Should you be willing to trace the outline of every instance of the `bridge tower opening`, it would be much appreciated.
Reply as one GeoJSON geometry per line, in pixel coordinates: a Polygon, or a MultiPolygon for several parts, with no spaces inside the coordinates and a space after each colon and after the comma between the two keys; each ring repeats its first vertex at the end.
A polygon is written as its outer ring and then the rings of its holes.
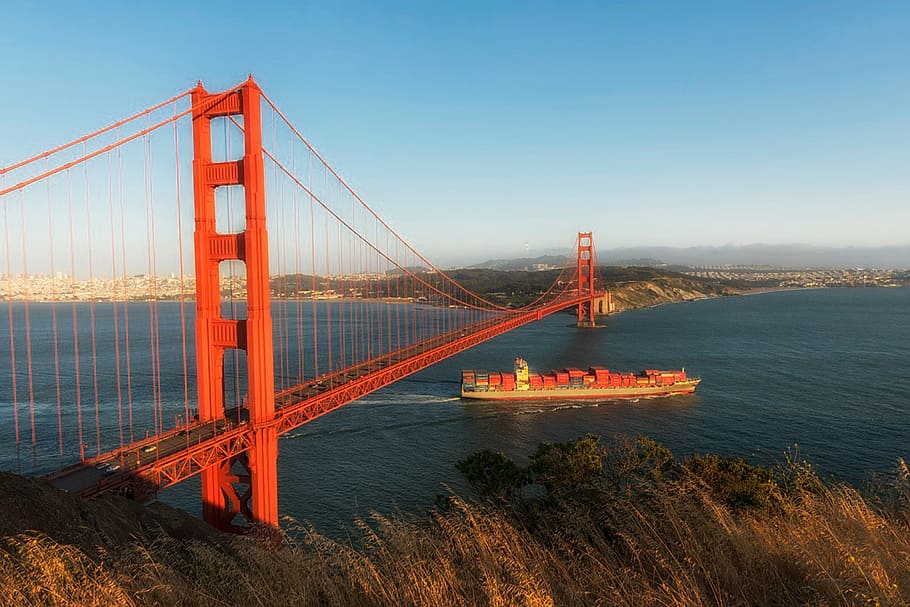
{"type": "Polygon", "coordinates": [[[234,520],[240,513],[247,521],[278,525],[277,472],[278,446],[275,407],[269,277],[268,242],[266,227],[265,189],[261,128],[261,91],[251,77],[238,89],[223,93],[208,93],[200,83],[192,92],[194,205],[195,221],[194,241],[196,280],[196,347],[199,419],[217,426],[226,424],[224,393],[224,354],[227,349],[246,350],[248,395],[245,407],[251,429],[249,448],[243,453],[209,465],[201,471],[204,520],[223,530],[237,531],[242,528],[234,520]],[[245,264],[247,287],[247,319],[225,319],[221,314],[219,262],[237,259],[245,264]],[[244,149],[242,159],[212,162],[212,118],[242,117],[244,149]],[[243,186],[245,202],[245,229],[238,233],[219,233],[216,228],[216,187],[243,186]]]}
{"type": "Polygon", "coordinates": [[[594,262],[594,252],[592,232],[579,232],[577,242],[577,282],[579,295],[589,294],[592,299],[579,305],[577,309],[577,326],[586,328],[595,327],[594,275],[595,271],[594,262]]]}

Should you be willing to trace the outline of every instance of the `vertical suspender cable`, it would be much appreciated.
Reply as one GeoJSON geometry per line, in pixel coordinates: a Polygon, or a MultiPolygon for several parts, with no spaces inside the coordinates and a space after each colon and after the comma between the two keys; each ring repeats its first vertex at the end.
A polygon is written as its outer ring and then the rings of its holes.
{"type": "MultiPolygon", "coordinates": [[[[32,425],[32,447],[34,452],[35,428],[35,403],[32,379],[32,322],[29,316],[29,309],[31,305],[31,288],[28,270],[28,254],[25,244],[25,195],[24,190],[19,190],[19,213],[22,229],[22,236],[20,240],[22,244],[22,275],[24,284],[25,314],[25,350],[28,369],[29,409],[32,425]]],[[[17,422],[16,427],[16,464],[19,468],[19,426],[17,422]]],[[[19,408],[18,402],[14,407],[19,408]]]]}
{"type": "MultiPolygon", "coordinates": [[[[331,376],[333,371],[332,350],[332,336],[331,332],[332,324],[332,312],[330,296],[331,296],[331,274],[329,254],[329,214],[323,211],[323,221],[325,264],[324,289],[325,289],[325,323],[326,345],[326,373],[331,376]]],[[[323,194],[327,188],[327,174],[324,170],[324,176],[323,181],[324,185],[323,194]]]]}
{"type": "Polygon", "coordinates": [[[69,236],[71,283],[72,311],[72,325],[74,356],[75,384],[77,413],[77,424],[80,454],[80,458],[84,460],[84,445],[81,404],[81,381],[79,347],[78,320],[76,297],[77,291],[74,246],[72,198],[72,179],[71,170],[67,168],[67,194],[69,229],[69,236]]]}
{"type": "Polygon", "coordinates": [[[157,433],[159,424],[155,378],[157,374],[155,366],[157,362],[154,353],[154,311],[154,290],[152,240],[152,227],[150,191],[150,170],[148,157],[149,153],[148,135],[142,136],[143,152],[144,197],[145,207],[146,229],[146,244],[148,287],[149,291],[147,296],[149,321],[149,354],[151,373],[152,407],[154,432],[157,433]]]}
{"type": "Polygon", "coordinates": [[[33,462],[33,468],[36,455],[36,444],[35,409],[33,374],[30,308],[31,300],[30,281],[26,243],[26,237],[24,190],[20,190],[20,208],[22,256],[24,285],[25,338],[29,403],[29,408],[33,462]]]}
{"type": "Polygon", "coordinates": [[[400,313],[403,304],[401,299],[400,290],[400,272],[396,269],[400,267],[399,260],[399,243],[396,238],[395,243],[395,295],[396,301],[395,310],[397,347],[397,351],[401,349],[401,337],[402,333],[400,313]]]}
{"type": "Polygon", "coordinates": [[[115,365],[119,442],[119,446],[122,451],[124,444],[123,419],[123,402],[121,368],[120,334],[117,269],[116,264],[116,231],[114,215],[113,194],[113,181],[111,152],[107,152],[108,198],[111,244],[111,268],[113,303],[113,320],[115,365]]]}
{"type": "MultiPolygon", "coordinates": [[[[96,439],[96,454],[101,455],[100,420],[100,407],[97,372],[97,351],[95,321],[95,297],[94,288],[92,222],[90,208],[88,165],[87,162],[83,164],[84,176],[86,216],[87,245],[88,251],[87,258],[88,262],[90,327],[91,331],[92,363],[93,384],[95,411],[96,439]]],[[[83,154],[85,154],[85,144],[83,144],[83,154]]]]}
{"type": "Polygon", "coordinates": [[[331,273],[329,257],[329,216],[326,212],[324,217],[325,253],[325,290],[327,298],[325,299],[326,309],[327,361],[327,373],[331,375],[333,370],[332,349],[332,315],[330,295],[331,287],[331,273]]]}
{"type": "MultiPolygon", "coordinates": [[[[312,194],[309,194],[310,206],[310,230],[311,252],[311,281],[313,329],[313,357],[314,379],[319,376],[318,361],[318,326],[317,322],[318,310],[316,298],[317,285],[316,284],[316,253],[314,212],[315,202],[312,194]]],[[[310,189],[312,193],[312,158],[308,157],[308,178],[310,189]]]]}
{"type": "Polygon", "coordinates": [[[347,298],[344,265],[342,237],[342,226],[338,222],[337,229],[337,251],[338,257],[337,261],[339,270],[340,280],[340,291],[341,297],[338,301],[340,307],[338,311],[339,338],[340,362],[339,369],[346,369],[346,354],[345,317],[345,307],[347,298]]]}
{"type": "MultiPolygon", "coordinates": [[[[388,343],[387,348],[387,352],[392,352],[393,348],[392,343],[393,339],[392,320],[392,309],[398,306],[392,303],[391,296],[391,266],[386,262],[384,265],[386,278],[385,285],[387,328],[388,343]]],[[[386,251],[390,256],[391,252],[389,244],[389,232],[386,230],[386,251]]]]}
{"type": "Polygon", "coordinates": [[[55,258],[55,240],[53,230],[53,216],[51,202],[50,180],[46,179],[46,185],[49,245],[51,296],[52,301],[51,306],[54,358],[54,366],[56,397],[57,421],[59,456],[63,458],[63,438],[62,405],[58,330],[56,277],[55,258]]]}
{"type": "MultiPolygon", "coordinates": [[[[271,235],[269,239],[270,255],[271,262],[277,264],[277,271],[279,275],[279,284],[283,289],[285,285],[281,277],[281,258],[283,215],[283,188],[278,184],[278,167],[273,163],[272,196],[266,195],[266,199],[277,198],[277,205],[273,205],[273,214],[277,220],[270,230],[271,235]]],[[[279,391],[284,388],[286,355],[283,336],[284,322],[282,306],[279,300],[277,318],[272,319],[277,321],[277,328],[278,332],[277,339],[273,339],[273,343],[278,347],[278,359],[273,371],[278,378],[277,386],[279,391]]],[[[275,122],[274,113],[272,113],[272,148],[277,155],[277,126],[275,122]]],[[[272,354],[274,360],[274,348],[272,354]]]]}
{"type": "MultiPolygon", "coordinates": [[[[284,340],[283,349],[285,360],[284,374],[285,378],[285,388],[294,385],[291,369],[292,362],[290,342],[291,322],[288,299],[288,251],[289,247],[288,238],[288,202],[285,191],[287,181],[283,180],[281,187],[280,201],[281,207],[281,255],[279,261],[282,267],[281,275],[283,288],[281,305],[284,328],[284,340]]],[[[277,131],[277,122],[274,129],[277,131]]],[[[277,169],[276,171],[276,184],[277,182],[277,169]]]]}
{"type": "MultiPolygon", "coordinates": [[[[381,258],[378,252],[374,254],[375,264],[374,271],[371,282],[373,282],[376,301],[374,304],[376,311],[378,329],[377,330],[378,336],[377,350],[380,355],[384,353],[385,331],[385,323],[383,317],[384,308],[379,302],[381,283],[378,277],[380,272],[381,262],[381,258]]],[[[379,233],[379,226],[377,222],[375,225],[375,241],[378,247],[380,242],[379,233]]]]}
{"type": "MultiPolygon", "coordinates": [[[[357,262],[356,252],[359,245],[353,238],[348,238],[348,246],[349,272],[351,276],[358,277],[357,281],[358,297],[356,302],[352,301],[349,309],[350,319],[350,336],[352,351],[352,364],[359,364],[361,362],[361,350],[359,342],[360,336],[360,328],[357,321],[357,316],[363,304],[363,287],[356,264],[357,262]]],[[[356,227],[356,210],[353,198],[351,200],[351,225],[356,227]]]]}
{"type": "Polygon", "coordinates": [[[3,202],[5,256],[6,264],[7,292],[8,324],[10,349],[11,386],[16,447],[18,452],[20,438],[18,412],[17,378],[15,348],[14,317],[12,282],[12,275],[9,246],[8,213],[8,205],[3,202]]]}
{"type": "Polygon", "coordinates": [[[118,193],[120,216],[121,265],[123,274],[124,301],[123,305],[124,315],[124,342],[127,382],[128,416],[129,426],[129,442],[133,443],[135,439],[133,417],[133,397],[131,367],[129,308],[129,299],[126,295],[129,287],[126,248],[125,222],[126,223],[122,153],[121,148],[117,146],[118,182],[118,193]]]}
{"type": "MultiPolygon", "coordinates": [[[[32,349],[31,288],[29,283],[28,264],[28,256],[23,245],[22,252],[22,272],[25,277],[25,357],[28,370],[28,413],[32,428],[32,460],[33,468],[37,467],[37,450],[38,438],[35,429],[35,385],[32,364],[32,349]]],[[[20,190],[19,199],[19,208],[22,219],[22,228],[25,229],[25,192],[20,190]]],[[[24,237],[21,244],[25,245],[24,237]]]]}
{"type": "MultiPolygon", "coordinates": [[[[297,383],[305,382],[305,372],[303,352],[303,314],[301,297],[302,293],[301,256],[300,244],[301,246],[300,225],[299,188],[295,187],[293,191],[294,222],[295,238],[295,254],[294,258],[296,285],[295,299],[296,313],[297,348],[297,383]]],[[[297,171],[296,160],[296,145],[292,139],[291,149],[292,157],[292,169],[295,175],[297,171]]]]}
{"type": "MultiPolygon", "coordinates": [[[[149,203],[150,225],[152,307],[154,311],[153,319],[152,346],[152,352],[154,360],[153,393],[157,410],[158,427],[156,433],[163,433],[163,405],[161,379],[160,333],[160,319],[157,262],[157,250],[155,210],[155,195],[151,133],[146,139],[148,150],[149,184],[149,203]]],[[[151,114],[148,118],[149,125],[151,125],[151,114]]]]}
{"type": "Polygon", "coordinates": [[[173,125],[175,156],[175,181],[177,212],[178,252],[180,295],[181,348],[182,352],[182,365],[184,401],[184,424],[188,424],[190,420],[189,409],[187,336],[186,313],[185,288],[185,275],[183,249],[182,206],[180,171],[179,141],[178,126],[176,118],[178,111],[176,100],[173,105],[175,118],[173,125]]]}

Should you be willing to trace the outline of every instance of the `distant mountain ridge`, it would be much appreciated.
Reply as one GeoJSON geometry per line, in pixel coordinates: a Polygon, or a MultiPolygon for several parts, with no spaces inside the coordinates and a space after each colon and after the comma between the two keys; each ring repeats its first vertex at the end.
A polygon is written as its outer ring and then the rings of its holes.
{"type": "Polygon", "coordinates": [[[537,269],[544,269],[561,268],[567,263],[568,257],[565,254],[561,255],[546,255],[530,258],[496,259],[490,260],[474,265],[466,266],[465,269],[519,270],[524,271],[529,271],[537,269]]]}
{"type": "MultiPolygon", "coordinates": [[[[676,266],[711,266],[734,265],[798,268],[842,268],[855,267],[891,269],[910,269],[910,244],[878,247],[827,247],[799,244],[774,245],[762,244],[737,245],[681,247],[641,246],[598,250],[598,260],[601,264],[614,265],[655,267],[676,266]]],[[[561,267],[567,259],[564,255],[549,254],[531,258],[499,259],[491,260],[469,267],[510,270],[530,270],[543,265],[561,267]]]]}

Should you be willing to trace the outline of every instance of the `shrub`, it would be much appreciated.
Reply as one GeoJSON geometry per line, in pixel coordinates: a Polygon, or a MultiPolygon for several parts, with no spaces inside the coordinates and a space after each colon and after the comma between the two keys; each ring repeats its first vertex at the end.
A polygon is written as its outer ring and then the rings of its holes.
{"type": "Polygon", "coordinates": [[[599,479],[603,471],[606,450],[600,443],[600,435],[588,434],[581,438],[561,443],[542,442],[532,457],[528,469],[533,480],[543,486],[552,495],[562,495],[584,486],[591,486],[599,479]]]}
{"type": "Polygon", "coordinates": [[[683,463],[683,470],[707,484],[713,495],[728,505],[737,508],[770,508],[781,505],[781,491],[773,472],[761,466],[750,464],[740,457],[723,457],[716,455],[694,455],[683,463]]]}
{"type": "Polygon", "coordinates": [[[493,452],[489,450],[480,450],[467,458],[456,463],[456,467],[464,476],[474,490],[479,496],[496,501],[508,501],[513,499],[522,486],[528,482],[528,476],[526,471],[501,452],[493,452]]]}

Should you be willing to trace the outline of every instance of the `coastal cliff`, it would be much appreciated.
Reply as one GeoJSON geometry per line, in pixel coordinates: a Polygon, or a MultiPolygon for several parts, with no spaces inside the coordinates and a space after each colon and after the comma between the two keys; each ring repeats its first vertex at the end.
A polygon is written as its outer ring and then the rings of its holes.
{"type": "Polygon", "coordinates": [[[616,311],[635,309],[676,302],[690,301],[707,298],[740,294],[745,291],[716,281],[692,278],[680,275],[653,276],[645,280],[608,284],[616,311]]]}

